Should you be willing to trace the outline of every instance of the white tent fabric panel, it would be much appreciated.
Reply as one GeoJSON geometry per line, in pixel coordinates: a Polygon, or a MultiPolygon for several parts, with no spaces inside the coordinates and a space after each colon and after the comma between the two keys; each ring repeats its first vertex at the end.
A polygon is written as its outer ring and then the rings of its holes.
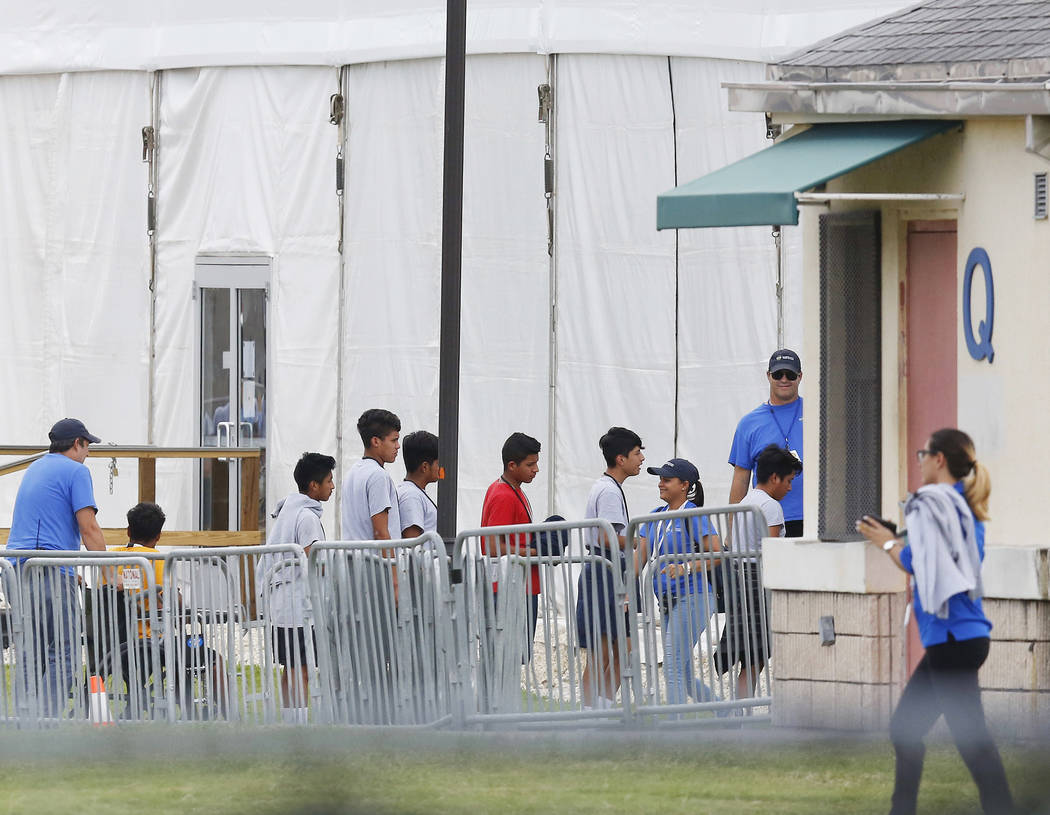
{"type": "MultiPolygon", "coordinates": [[[[146,171],[141,161],[140,127],[148,121],[149,97],[146,74],[116,73],[0,78],[0,106],[4,111],[0,134],[0,172],[6,183],[0,186],[0,300],[6,307],[0,324],[0,381],[5,382],[5,398],[0,403],[3,444],[47,444],[47,430],[59,417],[75,415],[106,442],[134,444],[146,441],[149,316],[148,253],[144,219],[146,171]]],[[[91,463],[102,525],[124,526],[124,512],[134,501],[137,485],[134,462],[123,462],[111,496],[107,486],[108,460],[92,459],[91,463]]],[[[0,526],[8,526],[21,474],[0,478],[0,526]]]]}
{"type": "Polygon", "coordinates": [[[545,58],[533,55],[471,57],[467,64],[464,178],[463,307],[461,365],[459,528],[473,528],[479,523],[484,492],[502,471],[501,450],[505,438],[513,431],[523,431],[542,441],[541,471],[527,490],[537,520],[545,518],[552,465],[548,447],[550,318],[546,204],[543,179],[544,127],[537,120],[537,86],[547,81],[545,58]]]}
{"type": "MultiPolygon", "coordinates": [[[[777,347],[776,256],[770,227],[679,230],[680,334],[679,453],[699,466],[708,506],[727,504],[732,471],[727,459],[738,419],[769,396],[765,373],[769,358],[777,347]]],[[[672,59],[678,151],[678,181],[684,182],[712,171],[768,146],[763,115],[728,112],[726,92],[719,84],[725,81],[743,82],[760,80],[764,72],[759,64],[732,61],[672,59]]],[[[798,275],[792,276],[789,264],[783,274],[794,283],[786,291],[784,311],[785,346],[799,348],[802,321],[798,297],[798,275]]],[[[784,229],[785,256],[790,265],[800,260],[800,238],[797,227],[784,229]]]]}
{"type": "MultiPolygon", "coordinates": [[[[736,419],[766,395],[762,370],[776,340],[773,244],[767,228],[683,231],[676,235],[654,231],[655,194],[680,182],[766,145],[761,116],[727,113],[719,82],[760,77],[761,65],[716,60],[635,56],[558,56],[555,77],[557,334],[551,336],[551,276],[543,185],[544,128],[536,119],[536,86],[547,79],[546,58],[531,54],[470,57],[467,75],[459,527],[477,525],[483,491],[500,470],[499,448],[511,430],[526,431],[544,442],[540,476],[528,492],[539,516],[551,508],[570,518],[580,517],[589,485],[604,467],[596,441],[611,424],[625,424],[641,433],[652,465],[678,452],[699,465],[711,504],[724,502],[728,489],[727,450],[736,419]],[[555,444],[551,446],[551,355],[555,357],[555,444]]],[[[337,70],[325,68],[215,68],[169,71],[161,77],[159,156],[154,442],[165,446],[199,443],[199,301],[194,300],[194,258],[203,253],[250,253],[274,258],[269,301],[267,508],[292,488],[291,469],[303,450],[337,452],[337,414],[342,421],[341,473],[360,454],[355,421],[366,407],[385,406],[400,414],[404,431],[437,428],[443,65],[433,58],[355,66],[348,71],[344,323],[339,325],[338,201],[333,184],[338,129],[328,123],[328,96],[338,89],[337,70]]],[[[149,120],[149,77],[143,73],[82,74],[0,79],[0,97],[9,113],[1,130],[3,171],[18,181],[0,192],[4,268],[28,271],[0,277],[3,296],[20,307],[0,329],[0,373],[29,396],[0,404],[12,444],[43,437],[51,421],[66,413],[79,414],[108,441],[146,442],[149,328],[148,253],[143,216],[147,178],[137,133],[149,120]],[[72,310],[87,303],[87,321],[72,310]]],[[[158,492],[175,529],[196,526],[196,465],[188,461],[160,464],[158,492]]],[[[797,234],[787,229],[785,322],[789,347],[801,337],[797,234]]],[[[101,522],[117,526],[135,497],[134,466],[128,461],[115,481],[114,512],[106,510],[101,522]]],[[[645,474],[627,483],[631,510],[642,513],[656,504],[655,479],[645,474]]],[[[0,485],[0,512],[11,512],[16,478],[0,485]]],[[[105,461],[93,463],[99,493],[106,493],[105,461]]]]}
{"type": "MultiPolygon", "coordinates": [[[[348,130],[345,231],[346,300],[343,333],[343,435],[341,471],[344,477],[352,462],[361,457],[362,445],[356,429],[357,418],[368,408],[385,408],[399,415],[403,435],[419,428],[437,432],[437,404],[441,207],[443,68],[441,60],[416,60],[355,66],[349,69],[347,107],[348,130]]],[[[398,481],[404,476],[400,459],[390,470],[398,481]]]]}
{"type": "MultiPolygon", "coordinates": [[[[0,74],[108,70],[144,70],[242,65],[338,65],[440,56],[444,53],[445,3],[433,0],[301,0],[293,5],[279,0],[201,0],[134,4],[119,0],[73,3],[44,0],[32,3],[0,1],[0,74]]],[[[469,0],[467,23],[468,53],[589,53],[700,56],[766,61],[850,27],[910,5],[910,0],[712,0],[662,0],[658,3],[621,0],[469,0]]]]}
{"type": "MultiPolygon", "coordinates": [[[[56,289],[53,273],[48,276],[46,268],[49,216],[56,196],[52,178],[58,127],[56,108],[60,86],[69,77],[41,76],[33,77],[6,77],[0,80],[0,107],[19,114],[3,116],[0,171],[8,182],[0,185],[0,215],[3,225],[0,258],[7,273],[0,275],[0,290],[6,313],[0,324],[0,342],[6,352],[0,357],[5,383],[17,383],[19,398],[0,399],[0,423],[10,443],[46,438],[46,421],[58,409],[49,393],[52,389],[54,376],[48,369],[46,351],[55,344],[48,305],[56,289]]],[[[3,486],[14,479],[4,479],[3,486]]]]}
{"type": "MultiPolygon", "coordinates": [[[[198,362],[199,303],[193,297],[195,256],[205,253],[247,253],[274,257],[268,313],[269,379],[266,507],[294,488],[291,471],[303,450],[335,451],[336,372],[334,338],[338,336],[338,208],[333,171],[338,131],[327,123],[328,96],[337,90],[337,72],[329,68],[283,68],[188,69],[164,74],[161,99],[158,191],[156,417],[157,445],[194,445],[199,443],[198,362]]],[[[158,495],[163,495],[173,528],[193,528],[197,517],[194,492],[196,462],[164,462],[158,464],[158,495]]]]}
{"type": "MultiPolygon", "coordinates": [[[[674,234],[654,229],[654,203],[658,192],[673,186],[674,149],[667,58],[587,55],[557,58],[557,199],[556,264],[557,284],[556,473],[555,510],[569,518],[582,516],[589,487],[606,467],[597,444],[600,437],[612,424],[630,427],[642,437],[651,465],[672,457],[674,430],[675,335],[674,234]]],[[[658,504],[651,476],[626,482],[624,489],[632,512],[637,513],[658,504]]]]}
{"type": "MultiPolygon", "coordinates": [[[[362,452],[355,428],[358,416],[370,406],[391,409],[402,419],[402,436],[418,428],[437,432],[440,301],[443,104],[443,63],[437,59],[354,66],[349,71],[346,243],[347,292],[344,352],[343,473],[362,452]]],[[[518,428],[545,441],[547,424],[548,297],[542,129],[536,122],[536,86],[545,81],[545,61],[538,56],[473,57],[468,61],[464,169],[463,273],[459,527],[478,525],[485,488],[501,473],[500,450],[505,437],[518,428]]],[[[546,505],[545,475],[529,491],[536,508],[546,505]]],[[[396,480],[404,476],[401,458],[388,468],[396,480]]]]}

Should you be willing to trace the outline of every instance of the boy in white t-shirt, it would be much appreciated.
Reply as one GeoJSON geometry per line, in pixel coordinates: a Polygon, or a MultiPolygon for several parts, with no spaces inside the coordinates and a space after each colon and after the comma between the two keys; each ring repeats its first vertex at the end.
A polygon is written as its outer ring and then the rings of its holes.
{"type": "Polygon", "coordinates": [[[759,508],[765,517],[768,528],[768,534],[762,534],[748,542],[747,551],[757,551],[762,537],[785,537],[784,513],[780,502],[791,490],[792,482],[802,469],[801,463],[790,451],[775,444],[771,444],[762,450],[756,460],[756,474],[757,484],[746,494],[740,503],[753,505],[759,508]]]}
{"type": "MultiPolygon", "coordinates": [[[[626,614],[614,598],[613,577],[610,569],[589,561],[582,569],[578,583],[576,616],[578,643],[587,655],[582,679],[584,706],[612,707],[620,685],[620,664],[629,649],[629,642],[618,642],[616,616],[626,614]]],[[[591,489],[585,509],[585,519],[600,518],[609,522],[618,538],[612,541],[601,540],[597,529],[588,529],[584,535],[589,554],[605,558],[626,577],[625,534],[630,515],[622,485],[630,477],[638,475],[645,458],[641,438],[634,432],[624,427],[612,427],[598,442],[607,467],[591,489]]],[[[647,556],[644,539],[640,539],[635,557],[635,575],[647,556]]],[[[625,621],[626,636],[630,638],[630,621],[625,621]]]]}
{"type": "Polygon", "coordinates": [[[426,491],[427,486],[439,480],[440,466],[438,455],[438,437],[428,431],[420,430],[405,436],[402,446],[402,455],[406,470],[406,477],[397,487],[402,539],[411,539],[437,529],[437,506],[426,491]]]}

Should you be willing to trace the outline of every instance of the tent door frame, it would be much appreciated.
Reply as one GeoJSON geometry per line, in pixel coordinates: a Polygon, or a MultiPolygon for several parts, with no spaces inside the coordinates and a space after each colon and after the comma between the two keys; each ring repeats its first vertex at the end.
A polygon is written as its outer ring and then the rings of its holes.
{"type": "MultiPolygon", "coordinates": [[[[263,382],[267,383],[264,360],[269,359],[269,289],[273,266],[272,256],[250,254],[224,255],[202,255],[195,257],[194,283],[195,317],[195,386],[194,407],[197,441],[201,446],[265,446],[266,432],[259,439],[243,416],[241,388],[261,373],[263,382]],[[222,367],[228,371],[228,416],[242,416],[241,421],[220,421],[222,434],[205,425],[213,410],[203,404],[206,342],[204,309],[207,296],[205,290],[228,291],[229,324],[229,349],[224,349],[222,367]],[[262,329],[266,347],[262,349],[263,371],[252,371],[252,376],[245,377],[240,319],[242,295],[261,291],[263,295],[262,329]]],[[[203,529],[225,528],[232,531],[240,529],[242,516],[240,488],[242,459],[201,459],[195,474],[194,504],[198,528],[203,529]],[[205,504],[211,500],[211,475],[221,467],[225,470],[226,519],[212,517],[211,507],[205,504]]],[[[258,495],[265,496],[264,483],[265,463],[260,461],[258,495]]],[[[262,395],[262,421],[266,421],[269,413],[269,393],[262,395]]]]}

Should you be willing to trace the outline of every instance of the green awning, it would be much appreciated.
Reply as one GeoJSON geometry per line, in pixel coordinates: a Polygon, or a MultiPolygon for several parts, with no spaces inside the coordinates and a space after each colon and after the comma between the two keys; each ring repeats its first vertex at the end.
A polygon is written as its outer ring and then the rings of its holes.
{"type": "Polygon", "coordinates": [[[657,196],[657,229],[761,225],[793,225],[798,223],[798,209],[794,194],[809,189],[894,152],[961,125],[958,121],[934,120],[897,121],[815,124],[806,130],[732,164],[657,196]]]}

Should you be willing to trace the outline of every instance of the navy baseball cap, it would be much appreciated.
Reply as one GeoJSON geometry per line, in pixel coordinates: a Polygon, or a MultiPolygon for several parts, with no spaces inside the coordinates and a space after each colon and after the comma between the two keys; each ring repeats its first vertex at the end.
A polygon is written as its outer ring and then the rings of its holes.
{"type": "Polygon", "coordinates": [[[699,473],[697,468],[689,461],[682,458],[672,458],[660,467],[648,467],[646,471],[650,474],[670,478],[674,477],[695,484],[699,482],[699,473]]]}
{"type": "MultiPolygon", "coordinates": [[[[570,534],[569,530],[545,530],[532,534],[531,546],[536,549],[539,556],[560,556],[568,546],[570,534]]],[[[565,521],[565,518],[559,515],[553,515],[545,518],[544,523],[565,521]]]]}
{"type": "Polygon", "coordinates": [[[801,374],[801,363],[797,354],[793,351],[789,349],[779,349],[770,358],[767,372],[772,373],[782,370],[786,370],[791,371],[797,374],[801,374]]]}
{"type": "Polygon", "coordinates": [[[85,439],[91,443],[100,443],[101,439],[89,433],[86,427],[80,419],[65,418],[55,423],[48,434],[49,438],[52,442],[61,442],[74,440],[80,438],[85,439]]]}

